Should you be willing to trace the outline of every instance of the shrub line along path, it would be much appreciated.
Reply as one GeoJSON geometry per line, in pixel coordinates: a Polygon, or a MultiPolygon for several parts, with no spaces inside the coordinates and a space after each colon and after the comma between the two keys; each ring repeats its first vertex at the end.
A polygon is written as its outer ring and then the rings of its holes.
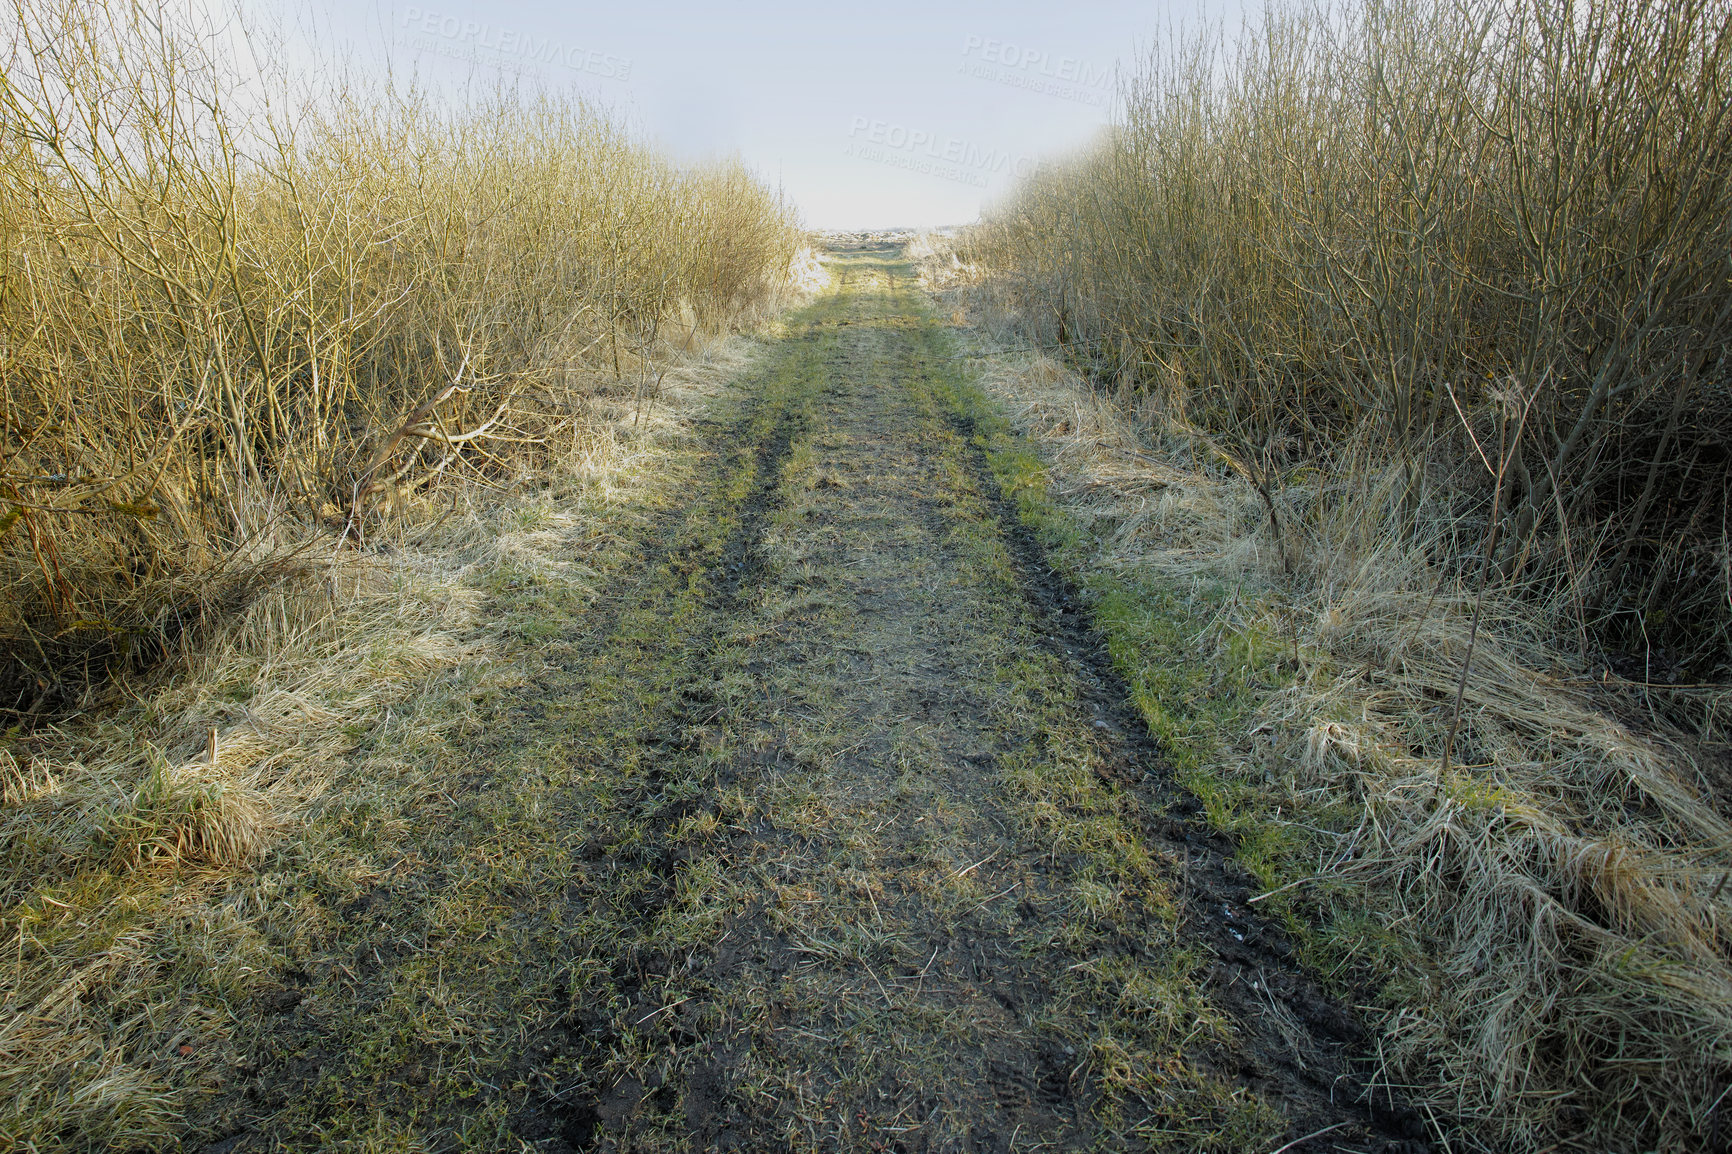
{"type": "Polygon", "coordinates": [[[361,847],[381,867],[365,883],[303,863],[282,894],[303,916],[273,929],[288,977],[242,1013],[240,1073],[222,1087],[196,1133],[223,1151],[350,1142],[358,1149],[1033,1151],[1039,1149],[1392,1150],[1415,1128],[1381,1091],[1365,1104],[1353,1021],[1296,969],[1283,936],[1258,921],[1245,875],[1172,783],[1074,598],[996,488],[971,429],[980,402],[895,248],[868,244],[832,253],[835,284],[760,358],[736,400],[719,402],[664,468],[663,500],[600,559],[605,590],[592,604],[549,579],[494,591],[512,646],[541,670],[436,743],[403,753],[403,778],[365,808],[332,803],[313,820],[306,845],[361,847]]]}

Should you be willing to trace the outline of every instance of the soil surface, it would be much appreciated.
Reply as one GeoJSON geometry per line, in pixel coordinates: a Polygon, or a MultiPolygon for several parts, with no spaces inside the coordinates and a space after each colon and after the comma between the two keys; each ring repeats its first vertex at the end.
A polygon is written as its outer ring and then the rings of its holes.
{"type": "Polygon", "coordinates": [[[993,485],[965,420],[946,409],[932,384],[966,370],[894,248],[865,243],[832,253],[837,287],[792,320],[735,399],[718,405],[666,473],[665,500],[608,550],[602,598],[589,604],[545,586],[501,592],[498,608],[535,677],[436,744],[405,753],[404,779],[376,814],[335,807],[321,818],[329,835],[365,841],[381,870],[363,889],[285,880],[283,901],[304,911],[280,989],[250,1009],[251,1051],[188,1147],[225,1151],[341,1145],[355,1149],[1032,1151],[1094,1149],[1421,1151],[1416,1120],[1360,1084],[1364,1044],[1352,1018],[1294,964],[1284,935],[1258,919],[1247,876],[1169,774],[1076,602],[993,485]]]}

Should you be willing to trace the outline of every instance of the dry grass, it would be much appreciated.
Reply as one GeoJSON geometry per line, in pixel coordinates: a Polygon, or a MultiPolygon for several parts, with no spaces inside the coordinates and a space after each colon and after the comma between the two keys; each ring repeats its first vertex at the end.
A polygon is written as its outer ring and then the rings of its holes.
{"type": "MultiPolygon", "coordinates": [[[[661,360],[662,404],[646,416],[627,394],[597,402],[584,429],[548,467],[505,487],[468,484],[380,530],[378,553],[330,552],[342,529],[327,529],[319,566],[302,566],[215,628],[172,677],[137,694],[130,705],[10,736],[0,756],[0,871],[7,880],[0,902],[0,1139],[40,1150],[156,1144],[178,1131],[185,1111],[236,1057],[231,1051],[236,1007],[271,989],[283,964],[252,926],[289,874],[249,869],[285,849],[291,861],[296,831],[340,777],[346,782],[341,805],[365,808],[367,788],[348,764],[364,738],[402,752],[437,738],[428,725],[462,726],[485,695],[523,683],[527,670],[500,645],[510,622],[482,613],[491,595],[549,578],[580,590],[603,579],[581,561],[603,550],[655,474],[663,447],[685,437],[686,418],[746,363],[751,347],[732,338],[661,360]]],[[[390,774],[395,761],[373,757],[370,772],[390,774]]],[[[360,861],[353,868],[377,874],[390,863],[360,861]]]]}
{"type": "Polygon", "coordinates": [[[323,787],[357,735],[429,672],[486,654],[470,621],[476,597],[457,582],[395,566],[334,566],[325,579],[271,592],[217,632],[197,668],[137,705],[94,722],[39,731],[5,755],[33,788],[4,812],[5,922],[9,940],[0,978],[5,997],[0,1022],[0,1129],[10,1140],[56,1148],[56,1138],[139,1143],[163,1137],[176,1114],[186,1062],[175,1063],[175,1038],[203,1019],[222,1020],[209,989],[237,995],[263,979],[269,965],[249,933],[246,886],[233,884],[236,871],[257,861],[323,787]]]}
{"type": "Polygon", "coordinates": [[[1617,673],[1647,682],[1723,682],[1732,666],[1732,550],[1727,534],[1728,349],[1732,347],[1732,299],[1725,273],[1732,245],[1732,16],[1722,0],[1320,5],[1298,0],[1251,21],[1231,44],[1207,32],[1164,42],[1126,84],[1122,119],[1089,154],[1039,172],[964,242],[964,254],[993,272],[982,286],[1026,342],[1062,349],[1065,361],[1208,438],[1223,459],[1267,491],[1317,469],[1396,504],[1395,529],[1553,609],[1552,630],[1573,636],[1584,664],[1602,647],[1617,673]]]}
{"type": "MultiPolygon", "coordinates": [[[[1046,453],[1053,502],[1080,531],[1068,553],[1132,682],[1217,822],[1240,833],[1243,856],[1278,894],[1264,908],[1306,925],[1313,963],[1374,986],[1381,1079],[1444,1117],[1459,1117],[1488,1149],[1696,1149],[1715,1128],[1732,1042],[1732,959],[1724,929],[1732,910],[1732,833],[1682,744],[1625,727],[1568,677],[1542,612],[1499,592],[1484,597],[1453,769],[1442,779],[1439,764],[1478,601],[1474,590],[1428,563],[1426,549],[1377,531],[1374,511],[1347,499],[1320,473],[1281,491],[1277,508],[1299,543],[1275,547],[1262,494],[1200,447],[1040,354],[993,360],[983,382],[1046,453]],[[1170,640],[1111,610],[1117,597],[1146,598],[1150,589],[1180,590],[1186,607],[1170,640]],[[1172,669],[1195,668],[1213,689],[1182,705],[1150,687],[1171,686],[1172,669]],[[1243,709],[1210,700],[1248,683],[1225,670],[1257,665],[1243,709]]],[[[929,282],[953,281],[956,267],[941,240],[926,260],[929,282]]]]}
{"type": "Polygon", "coordinates": [[[822,276],[787,207],[738,166],[679,170],[591,109],[509,92],[474,110],[437,109],[413,92],[351,90],[312,102],[242,84],[208,35],[135,7],[50,3],[10,7],[0,114],[0,554],[0,705],[12,720],[0,744],[0,1141],[33,1149],[131,1148],[164,1142],[229,1063],[235,1006],[269,986],[282,961],[254,927],[281,881],[253,868],[283,852],[341,774],[354,794],[352,750],[385,732],[399,749],[429,740],[427,725],[468,725],[463,702],[522,681],[524,669],[500,656],[508,623],[481,619],[488,597],[553,578],[574,591],[604,578],[582,560],[604,551],[689,411],[748,355],[729,330],[762,324],[822,276]]]}
{"type": "Polygon", "coordinates": [[[1715,745],[1726,701],[1732,578],[1725,514],[1732,182],[1732,25],[1722,2],[1283,6],[1250,23],[1233,47],[1207,32],[1168,42],[1126,86],[1124,117],[1088,155],[1038,173],[979,229],[922,243],[927,282],[991,327],[995,346],[1051,351],[993,378],[1053,454],[1060,506],[1084,525],[1077,562],[1152,725],[1171,741],[1191,783],[1273,889],[1267,905],[1305,928],[1317,966],[1376,986],[1383,1076],[1498,1148],[1695,1149],[1721,1132],[1732,1028],[1728,938],[1732,839],[1715,745]]]}
{"type": "Polygon", "coordinates": [[[547,463],[584,424],[587,399],[602,375],[653,404],[658,352],[774,314],[802,242],[790,209],[738,164],[682,170],[636,142],[601,112],[550,97],[506,91],[471,109],[440,108],[412,90],[342,86],[313,100],[268,76],[244,81],[214,36],[132,5],[16,4],[4,14],[6,81],[0,88],[0,320],[6,334],[0,391],[0,577],[15,594],[0,609],[0,706],[32,717],[74,704],[111,674],[160,662],[213,611],[231,610],[324,525],[363,539],[403,503],[454,476],[496,483],[547,463]]]}

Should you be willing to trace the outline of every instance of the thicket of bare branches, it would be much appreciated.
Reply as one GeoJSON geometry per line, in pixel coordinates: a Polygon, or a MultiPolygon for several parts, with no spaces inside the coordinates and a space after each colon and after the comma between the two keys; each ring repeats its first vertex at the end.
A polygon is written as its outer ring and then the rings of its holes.
{"type": "Polygon", "coordinates": [[[1101,568],[1182,590],[1231,589],[1190,642],[1231,682],[1234,637],[1285,636],[1299,673],[1262,699],[1248,733],[1215,733],[1188,700],[1158,701],[1154,716],[1270,888],[1269,904],[1303,930],[1314,960],[1365,983],[1380,1072],[1470,1149],[1697,1150],[1725,1140],[1732,1010],[1727,797],[1709,762],[1725,748],[1732,661],[1732,7],[1721,1],[1367,3],[1272,9],[1233,43],[1206,33],[1165,44],[1126,84],[1123,116],[1090,153],[1038,172],[951,251],[931,241],[927,275],[1087,379],[1075,385],[1048,360],[1000,379],[1032,433],[1056,447],[1055,471],[1106,540],[1101,568]]]}
{"type": "Polygon", "coordinates": [[[775,302],[801,239],[790,208],[738,164],[679,169],[633,141],[612,120],[578,103],[508,94],[466,111],[445,109],[411,91],[354,89],[315,103],[268,102],[259,83],[242,84],[212,38],[134,5],[19,1],[6,16],[8,44],[0,96],[0,580],[10,593],[0,611],[0,707],[28,713],[70,699],[114,667],[160,655],[215,602],[240,596],[318,522],[363,537],[371,520],[454,470],[499,478],[521,469],[577,419],[586,389],[611,377],[638,395],[654,392],[653,350],[735,323],[775,302]]]}
{"type": "Polygon", "coordinates": [[[1366,497],[1399,473],[1383,530],[1418,535],[1422,519],[1456,523],[1438,558],[1489,579],[1556,607],[1558,630],[1591,661],[1603,647],[1624,676],[1641,681],[1725,681],[1732,670],[1732,557],[1728,545],[1732,416],[1732,10],[1720,0],[1617,0],[1570,4],[1458,2],[1450,4],[1371,3],[1342,10],[1276,9],[1228,50],[1211,34],[1167,43],[1129,81],[1122,120],[1090,155],[1039,174],[972,236],[969,255],[996,272],[995,287],[1026,330],[1173,421],[1202,433],[1265,493],[1314,466],[1366,497]]]}

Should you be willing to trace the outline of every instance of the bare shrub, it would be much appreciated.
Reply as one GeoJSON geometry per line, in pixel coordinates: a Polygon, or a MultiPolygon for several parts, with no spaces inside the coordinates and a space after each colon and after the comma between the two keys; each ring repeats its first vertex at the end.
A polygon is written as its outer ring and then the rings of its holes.
{"type": "Polygon", "coordinates": [[[129,5],[18,2],[8,15],[0,136],[0,577],[15,594],[0,609],[0,706],[29,712],[72,701],[107,672],[160,659],[212,608],[238,604],[322,523],[362,537],[374,520],[455,471],[498,481],[548,458],[604,375],[651,401],[658,377],[651,361],[674,325],[685,343],[774,307],[801,241],[790,209],[736,163],[681,170],[637,144],[602,113],[566,101],[508,93],[468,110],[441,109],[414,91],[349,89],[309,103],[239,85],[210,38],[129,5]]]}
{"type": "Polygon", "coordinates": [[[1373,4],[1334,11],[1276,8],[1229,49],[1208,34],[1158,48],[1127,88],[1124,118],[1091,155],[1040,173],[968,240],[967,254],[994,271],[991,290],[1027,332],[1091,373],[1205,435],[1264,489],[1307,467],[1326,466],[1362,489],[1395,468],[1405,529],[1430,516],[1461,524],[1444,556],[1471,568],[1495,502],[1494,577],[1558,608],[1557,628],[1640,658],[1618,670],[1641,681],[1714,681],[1732,667],[1732,576],[1726,519],[1732,410],[1726,355],[1732,332],[1732,13],[1719,0],[1634,0],[1562,6],[1373,4]]]}
{"type": "Polygon", "coordinates": [[[1228,592],[1186,646],[1224,665],[1268,637],[1296,671],[1271,681],[1245,733],[1178,719],[1174,738],[1210,752],[1197,780],[1273,891],[1265,908],[1309,927],[1313,961],[1373,985],[1381,1076],[1489,1149],[1700,1149],[1723,1133],[1732,1021],[1728,802],[1703,764],[1717,755],[1732,659],[1728,350],[1732,345],[1732,14],[1723,3],[1613,1],[1589,5],[1393,4],[1273,10],[1230,48],[1212,33],[1166,44],[1127,85],[1124,117],[1089,155],[1041,170],[984,223],[951,243],[928,240],[927,282],[973,308],[1001,345],[1050,353],[990,379],[1056,460],[1057,499],[1092,530],[1099,572],[1228,592]]]}

